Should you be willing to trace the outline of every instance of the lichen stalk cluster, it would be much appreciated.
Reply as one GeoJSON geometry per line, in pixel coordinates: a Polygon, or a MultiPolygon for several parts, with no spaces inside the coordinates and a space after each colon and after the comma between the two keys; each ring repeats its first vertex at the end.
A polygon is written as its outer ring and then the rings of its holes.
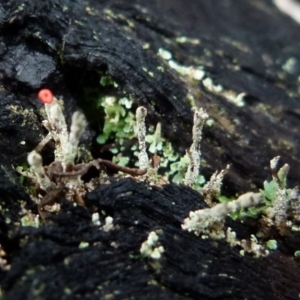
{"type": "Polygon", "coordinates": [[[62,161],[64,172],[69,165],[74,165],[74,161],[77,154],[77,149],[79,141],[86,127],[87,123],[85,117],[82,113],[78,111],[73,114],[72,119],[72,123],[70,129],[70,134],[68,131],[66,122],[60,105],[59,104],[57,99],[52,95],[52,101],[45,102],[42,94],[41,94],[44,90],[40,92],[40,99],[44,102],[46,114],[48,119],[43,122],[44,125],[49,131],[56,144],[55,155],[55,161],[62,161]]]}
{"type": "MultiPolygon", "coordinates": [[[[62,197],[75,202],[79,205],[85,205],[83,195],[97,186],[101,182],[100,175],[97,181],[94,177],[89,183],[85,183],[80,179],[92,167],[98,169],[107,168],[133,176],[140,176],[141,181],[146,181],[150,184],[161,185],[168,183],[163,176],[158,175],[157,171],[160,163],[160,158],[157,154],[157,148],[162,147],[161,124],[158,124],[156,132],[152,138],[148,138],[147,142],[152,142],[149,151],[154,154],[150,163],[146,149],[146,129],[145,120],[148,110],[144,107],[138,107],[136,111],[136,130],[138,141],[138,149],[139,169],[133,169],[118,165],[112,162],[98,158],[87,163],[75,164],[80,139],[87,125],[84,115],[80,112],[75,112],[72,117],[72,123],[69,131],[59,102],[49,90],[43,90],[39,93],[39,97],[44,103],[48,120],[43,121],[44,126],[49,130],[49,134],[39,144],[36,149],[29,153],[28,160],[30,167],[30,172],[23,171],[18,169],[19,173],[30,178],[38,185],[38,189],[43,191],[35,200],[38,204],[40,214],[44,219],[48,212],[54,212],[60,209],[58,202],[62,197]],[[55,142],[55,161],[48,166],[43,166],[42,157],[39,153],[52,137],[55,142]]],[[[263,244],[261,239],[252,234],[250,240],[238,240],[235,233],[229,227],[225,233],[224,225],[226,217],[230,214],[237,213],[251,207],[253,211],[257,210],[261,225],[269,227],[276,226],[280,234],[284,235],[286,228],[293,230],[300,230],[300,197],[299,186],[292,190],[286,188],[286,179],[290,167],[286,164],[280,168],[278,168],[280,157],[278,156],[270,161],[272,176],[272,181],[263,183],[265,190],[258,193],[249,192],[239,196],[236,200],[217,204],[212,201],[219,197],[224,176],[228,171],[229,165],[223,170],[212,175],[209,182],[200,190],[210,208],[202,209],[190,212],[188,217],[183,221],[182,229],[192,232],[204,238],[221,239],[226,237],[227,242],[232,246],[242,246],[241,255],[245,252],[251,253],[256,257],[268,255],[270,249],[276,249],[276,240],[270,240],[263,244]]],[[[193,142],[191,146],[186,152],[185,158],[189,163],[183,184],[193,187],[199,175],[201,154],[200,145],[202,138],[202,130],[208,115],[204,109],[194,107],[193,130],[193,142]]],[[[164,250],[158,243],[158,237],[155,232],[151,232],[147,240],[142,245],[140,251],[144,256],[148,256],[154,259],[159,259],[164,250]]],[[[113,230],[113,222],[112,218],[107,218],[106,223],[102,230],[113,230]]]]}
{"type": "MultiPolygon", "coordinates": [[[[49,130],[49,134],[39,144],[35,150],[31,151],[28,155],[28,162],[30,167],[30,171],[25,171],[20,167],[16,169],[20,174],[29,178],[36,184],[35,192],[32,198],[38,205],[39,212],[42,218],[46,218],[50,212],[58,211],[60,207],[58,203],[62,197],[75,202],[79,205],[85,206],[84,197],[85,193],[95,188],[103,178],[93,178],[88,182],[83,182],[81,178],[91,168],[95,168],[99,170],[108,168],[116,172],[120,171],[128,174],[132,176],[140,176],[146,173],[148,169],[133,169],[126,167],[120,166],[110,161],[98,158],[87,163],[76,164],[75,160],[77,156],[79,142],[87,124],[84,114],[78,111],[73,114],[69,133],[67,126],[61,107],[59,103],[50,90],[44,89],[39,92],[39,99],[45,104],[45,108],[48,119],[43,121],[44,126],[49,130]],[[55,160],[49,166],[43,166],[42,156],[39,153],[52,137],[55,142],[55,160]]],[[[145,125],[142,127],[141,134],[145,134],[145,125]]],[[[145,117],[146,110],[142,110],[142,118],[145,117]]],[[[145,156],[145,149],[143,153],[145,156]]]]}

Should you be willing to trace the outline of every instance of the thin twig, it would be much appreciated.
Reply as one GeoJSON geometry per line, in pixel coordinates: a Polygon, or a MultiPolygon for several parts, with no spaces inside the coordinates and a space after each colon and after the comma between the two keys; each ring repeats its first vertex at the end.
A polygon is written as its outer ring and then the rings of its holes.
{"type": "Polygon", "coordinates": [[[81,176],[83,175],[93,166],[97,168],[101,165],[108,166],[106,167],[110,168],[115,171],[120,171],[124,173],[128,174],[132,176],[139,176],[143,175],[147,173],[147,169],[137,169],[125,167],[116,164],[108,160],[101,159],[97,159],[93,161],[90,161],[92,162],[86,164],[82,164],[74,166],[75,171],[69,172],[53,172],[51,173],[55,176],[62,177],[77,176],[81,176]]]}
{"type": "Polygon", "coordinates": [[[128,174],[132,176],[139,176],[143,175],[147,173],[147,169],[135,169],[121,166],[114,163],[110,161],[101,159],[99,162],[99,163],[104,165],[116,171],[120,171],[124,173],[128,174]]]}

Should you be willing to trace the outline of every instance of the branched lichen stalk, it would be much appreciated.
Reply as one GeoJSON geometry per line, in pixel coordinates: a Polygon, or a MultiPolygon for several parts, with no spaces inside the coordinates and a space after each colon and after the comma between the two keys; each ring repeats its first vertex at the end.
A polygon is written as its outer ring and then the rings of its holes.
{"type": "Polygon", "coordinates": [[[230,166],[231,165],[227,165],[225,169],[218,172],[216,171],[211,177],[209,181],[205,184],[201,190],[201,194],[204,196],[206,203],[210,206],[212,206],[213,203],[212,202],[220,193],[224,176],[228,171],[230,166]]]}

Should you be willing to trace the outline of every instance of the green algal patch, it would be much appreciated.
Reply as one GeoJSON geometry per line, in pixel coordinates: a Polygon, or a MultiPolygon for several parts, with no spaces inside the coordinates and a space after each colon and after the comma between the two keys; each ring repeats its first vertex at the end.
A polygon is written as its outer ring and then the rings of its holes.
{"type": "Polygon", "coordinates": [[[126,97],[119,99],[113,96],[107,96],[99,99],[99,103],[98,105],[102,107],[105,114],[104,125],[101,134],[97,138],[97,142],[100,144],[104,144],[110,139],[117,140],[118,144],[123,145],[125,139],[131,139],[135,137],[134,130],[135,119],[134,115],[130,110],[132,106],[132,101],[126,97]]]}
{"type": "MultiPolygon", "coordinates": [[[[180,160],[170,164],[170,171],[168,172],[169,176],[173,177],[172,180],[173,183],[181,183],[184,181],[185,175],[189,165],[189,159],[187,155],[185,155],[179,159],[180,160]]],[[[206,181],[203,175],[198,175],[195,181],[193,186],[195,190],[200,190],[203,185],[206,181]]]]}
{"type": "Polygon", "coordinates": [[[135,116],[133,112],[135,107],[133,107],[133,101],[129,96],[118,89],[118,84],[114,81],[112,77],[108,75],[100,76],[100,84],[103,88],[99,88],[98,95],[99,95],[97,99],[91,101],[96,102],[95,108],[98,112],[98,118],[101,122],[100,133],[97,138],[97,143],[101,145],[112,143],[112,147],[110,147],[110,151],[113,155],[113,161],[125,166],[130,161],[130,157],[126,157],[122,154],[125,149],[125,142],[135,138],[136,135],[134,130],[135,122],[135,116]]]}
{"type": "Polygon", "coordinates": [[[277,241],[275,240],[271,240],[267,241],[266,245],[268,248],[268,249],[272,250],[276,250],[277,248],[277,241]]]}

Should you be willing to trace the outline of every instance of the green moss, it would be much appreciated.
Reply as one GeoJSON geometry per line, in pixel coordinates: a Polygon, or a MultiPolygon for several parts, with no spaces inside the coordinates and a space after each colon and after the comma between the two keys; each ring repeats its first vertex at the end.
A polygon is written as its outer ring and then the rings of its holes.
{"type": "Polygon", "coordinates": [[[127,98],[118,99],[112,96],[102,97],[99,100],[98,105],[102,107],[105,113],[104,126],[102,130],[102,134],[98,135],[97,142],[100,144],[105,144],[109,138],[117,139],[118,143],[122,145],[125,139],[132,139],[135,135],[134,131],[135,117],[133,113],[129,110],[132,105],[132,101],[127,98]]]}
{"type": "MultiPolygon", "coordinates": [[[[170,164],[170,170],[168,173],[169,176],[172,177],[172,182],[177,183],[179,184],[184,182],[185,176],[186,173],[188,168],[189,162],[188,156],[184,154],[184,156],[179,159],[179,160],[175,162],[170,164]]],[[[204,176],[200,175],[199,175],[196,180],[194,184],[194,189],[199,191],[204,184],[205,180],[204,176]]]]}
{"type": "Polygon", "coordinates": [[[277,248],[277,241],[275,240],[269,240],[269,242],[268,240],[266,244],[267,246],[270,250],[276,250],[277,248]]]}

